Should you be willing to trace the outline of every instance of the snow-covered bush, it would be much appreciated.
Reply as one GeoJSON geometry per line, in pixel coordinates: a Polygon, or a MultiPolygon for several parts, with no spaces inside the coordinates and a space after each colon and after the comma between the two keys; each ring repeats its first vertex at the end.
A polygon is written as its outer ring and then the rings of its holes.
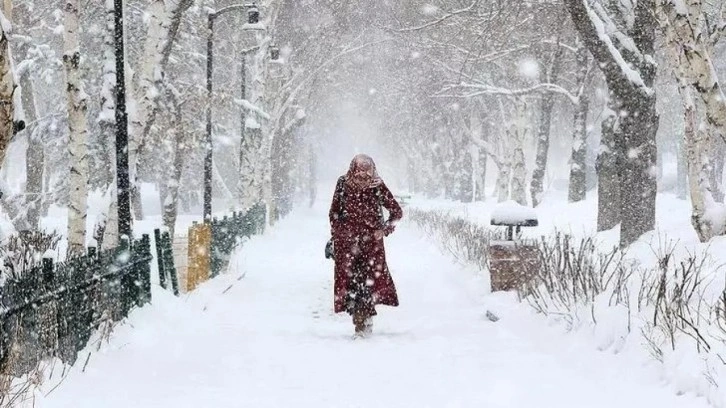
{"type": "MultiPolygon", "coordinates": [[[[726,384],[726,280],[722,275],[722,265],[716,265],[706,253],[682,253],[677,243],[662,241],[651,249],[657,260],[654,264],[645,264],[628,255],[627,249],[613,248],[605,251],[594,236],[577,240],[565,233],[558,232],[551,236],[526,243],[535,246],[539,256],[540,268],[532,280],[518,290],[519,298],[530,305],[539,313],[564,323],[568,331],[590,331],[599,349],[618,353],[627,347],[638,349],[644,357],[650,356],[661,363],[665,377],[672,381],[680,392],[694,392],[706,396],[715,406],[726,406],[726,400],[722,400],[717,387],[726,384]]],[[[439,212],[409,209],[409,218],[461,261],[476,265],[481,271],[489,272],[489,243],[497,238],[494,232],[479,224],[439,212]]]]}
{"type": "Polygon", "coordinates": [[[39,265],[43,257],[47,257],[56,258],[61,237],[58,233],[54,232],[30,231],[24,231],[20,233],[9,237],[0,244],[0,257],[2,260],[2,266],[0,269],[0,287],[5,279],[14,279],[21,276],[33,267],[39,265]]]}

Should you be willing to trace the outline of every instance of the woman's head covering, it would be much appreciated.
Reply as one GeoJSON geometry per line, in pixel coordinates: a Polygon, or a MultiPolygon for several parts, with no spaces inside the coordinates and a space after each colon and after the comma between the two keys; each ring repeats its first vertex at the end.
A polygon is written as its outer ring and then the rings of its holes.
{"type": "Polygon", "coordinates": [[[382,179],[378,175],[375,164],[372,158],[365,154],[358,154],[351,161],[346,177],[346,183],[356,189],[361,190],[378,187],[382,183],[382,179]]]}

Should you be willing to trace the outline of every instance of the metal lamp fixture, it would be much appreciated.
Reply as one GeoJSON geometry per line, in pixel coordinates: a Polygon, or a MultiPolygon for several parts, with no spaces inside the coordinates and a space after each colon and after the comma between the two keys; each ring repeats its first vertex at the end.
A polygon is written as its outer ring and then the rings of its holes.
{"type": "Polygon", "coordinates": [[[251,3],[253,4],[249,4],[245,5],[247,9],[248,23],[251,24],[258,24],[259,22],[259,17],[260,15],[259,10],[255,3],[251,3]]]}

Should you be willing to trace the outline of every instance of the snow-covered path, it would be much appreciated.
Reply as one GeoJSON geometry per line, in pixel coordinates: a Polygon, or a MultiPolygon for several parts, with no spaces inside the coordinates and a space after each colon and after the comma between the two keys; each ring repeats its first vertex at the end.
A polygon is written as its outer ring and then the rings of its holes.
{"type": "Polygon", "coordinates": [[[320,209],[297,211],[264,236],[255,238],[242,249],[229,274],[216,279],[181,301],[161,292],[155,293],[154,305],[133,313],[129,324],[119,328],[109,346],[92,355],[84,373],[79,363],[61,385],[35,405],[42,407],[381,407],[512,407],[545,408],[706,407],[705,401],[689,395],[677,396],[667,385],[656,382],[646,369],[613,353],[598,352],[553,328],[505,295],[486,295],[486,280],[457,264],[406,222],[387,241],[389,261],[402,303],[399,308],[380,308],[372,338],[351,340],[352,326],[347,316],[331,314],[332,263],[322,258],[327,229],[324,211],[320,209]],[[486,308],[494,308],[503,318],[494,324],[485,318],[486,308]]]}

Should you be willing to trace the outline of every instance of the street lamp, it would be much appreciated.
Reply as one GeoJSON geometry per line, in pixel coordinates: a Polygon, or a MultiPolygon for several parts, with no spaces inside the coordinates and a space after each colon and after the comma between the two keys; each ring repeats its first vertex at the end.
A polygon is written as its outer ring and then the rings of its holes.
{"type": "Polygon", "coordinates": [[[280,56],[280,50],[277,46],[273,45],[271,45],[270,48],[270,57],[272,61],[278,61],[280,56]]]}
{"type": "Polygon", "coordinates": [[[213,64],[213,38],[214,23],[216,18],[233,11],[247,10],[247,24],[243,25],[242,29],[247,30],[255,30],[264,29],[264,27],[259,25],[259,10],[255,4],[240,4],[228,6],[216,11],[209,13],[208,18],[207,45],[207,76],[206,80],[207,90],[206,123],[205,151],[204,168],[204,200],[203,217],[205,221],[211,221],[212,183],[213,148],[212,133],[212,92],[213,88],[212,84],[213,64]]]}

